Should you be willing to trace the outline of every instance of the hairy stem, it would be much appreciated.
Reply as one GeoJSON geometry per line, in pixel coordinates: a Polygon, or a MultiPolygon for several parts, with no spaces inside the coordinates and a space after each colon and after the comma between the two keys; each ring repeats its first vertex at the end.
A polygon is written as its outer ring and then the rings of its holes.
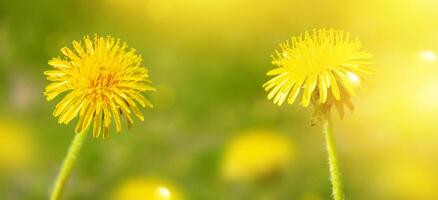
{"type": "Polygon", "coordinates": [[[325,135],[327,152],[328,154],[328,158],[330,174],[330,178],[332,186],[332,195],[334,200],[344,200],[343,183],[342,184],[341,174],[338,161],[337,154],[335,148],[335,144],[333,134],[331,118],[328,115],[323,121],[323,131],[325,135]]]}
{"type": "Polygon", "coordinates": [[[83,143],[86,137],[86,135],[87,129],[86,129],[80,133],[75,134],[75,136],[71,144],[70,145],[68,152],[64,160],[61,168],[54,183],[53,189],[50,198],[52,200],[58,200],[61,198],[65,186],[68,181],[70,175],[74,164],[81,149],[83,143]]]}

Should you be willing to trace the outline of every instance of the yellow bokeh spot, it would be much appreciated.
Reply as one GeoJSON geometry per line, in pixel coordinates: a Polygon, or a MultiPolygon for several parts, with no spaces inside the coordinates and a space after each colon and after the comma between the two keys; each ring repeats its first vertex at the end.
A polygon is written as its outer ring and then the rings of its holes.
{"type": "Polygon", "coordinates": [[[113,200],[182,200],[184,199],[179,189],[175,186],[167,182],[157,179],[153,178],[135,177],[137,178],[132,178],[120,184],[115,190],[113,194],[113,200]]]}
{"type": "Polygon", "coordinates": [[[429,63],[435,63],[437,59],[436,54],[432,51],[427,50],[423,50],[418,53],[419,58],[423,61],[429,63]]]}
{"type": "Polygon", "coordinates": [[[24,127],[24,125],[21,125],[16,122],[2,118],[0,118],[0,171],[5,172],[12,172],[28,168],[33,162],[33,160],[36,149],[29,132],[24,127]]]}
{"type": "Polygon", "coordinates": [[[254,131],[250,131],[242,134],[233,139],[226,149],[222,165],[222,173],[225,179],[230,180],[245,180],[243,181],[267,178],[273,175],[281,174],[286,170],[293,157],[293,146],[290,139],[284,135],[271,131],[266,131],[256,130],[254,131]]]}

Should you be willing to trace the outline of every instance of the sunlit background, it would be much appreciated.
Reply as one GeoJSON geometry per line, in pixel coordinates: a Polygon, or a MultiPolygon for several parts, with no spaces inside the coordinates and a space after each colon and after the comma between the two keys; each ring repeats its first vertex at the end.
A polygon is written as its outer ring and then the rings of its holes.
{"type": "Polygon", "coordinates": [[[330,185],[323,137],[319,127],[309,127],[310,110],[294,105],[278,107],[267,100],[261,85],[269,79],[264,75],[272,66],[270,56],[280,43],[306,30],[314,28],[341,28],[362,40],[364,49],[373,54],[378,69],[368,82],[360,82],[366,90],[355,97],[355,111],[343,119],[335,118],[335,133],[347,200],[438,200],[438,27],[438,2],[434,0],[306,0],[153,0],[71,0],[67,1],[49,0],[2,0],[0,7],[0,199],[12,200],[33,199],[47,199],[49,188],[73,135],[74,123],[68,126],[59,125],[51,114],[56,102],[46,102],[42,94],[46,81],[42,73],[49,68],[46,61],[61,54],[58,49],[88,34],[110,35],[125,40],[142,55],[157,91],[149,96],[157,107],[144,111],[146,120],[120,135],[111,132],[109,139],[87,139],[65,194],[65,199],[164,200],[212,200],[216,199],[237,200],[330,200],[330,185]]]}

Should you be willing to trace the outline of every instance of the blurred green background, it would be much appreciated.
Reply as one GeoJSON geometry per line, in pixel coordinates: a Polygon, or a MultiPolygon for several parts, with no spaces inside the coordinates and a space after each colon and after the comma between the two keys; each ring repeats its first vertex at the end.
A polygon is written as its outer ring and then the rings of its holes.
{"type": "Polygon", "coordinates": [[[346,199],[363,200],[438,200],[438,66],[435,53],[438,48],[438,2],[434,0],[338,0],[334,1],[316,0],[301,1],[293,0],[159,0],[96,0],[92,1],[80,0],[59,1],[55,0],[1,0],[0,8],[0,199],[47,199],[49,189],[73,136],[74,123],[67,126],[58,125],[51,113],[57,101],[47,103],[42,94],[47,82],[42,72],[50,68],[46,61],[61,54],[58,49],[88,34],[110,35],[124,40],[142,55],[157,91],[148,95],[155,105],[154,109],[144,111],[146,120],[120,135],[111,132],[109,139],[87,139],[64,195],[65,199],[126,199],[125,193],[146,199],[161,199],[147,196],[153,188],[161,188],[162,199],[194,199],[317,200],[330,199],[330,187],[323,136],[319,127],[309,127],[310,110],[294,105],[278,107],[268,101],[261,85],[269,79],[264,75],[272,66],[270,56],[281,42],[312,28],[339,28],[350,32],[361,40],[365,49],[374,55],[378,70],[363,87],[368,88],[354,99],[356,110],[344,119],[335,118],[335,134],[345,185],[346,199]],[[233,143],[249,145],[249,151],[232,150],[233,143]],[[230,175],[223,171],[230,165],[238,171],[230,175]],[[256,164],[238,164],[243,160],[252,158],[256,164]],[[279,144],[286,146],[278,152],[271,149],[279,144]],[[274,138],[261,141],[256,138],[274,138]],[[251,167],[262,166],[262,170],[251,167]]]}

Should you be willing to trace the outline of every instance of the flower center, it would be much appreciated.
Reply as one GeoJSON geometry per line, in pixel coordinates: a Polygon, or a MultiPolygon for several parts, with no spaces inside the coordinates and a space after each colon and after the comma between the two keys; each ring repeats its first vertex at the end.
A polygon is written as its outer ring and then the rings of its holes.
{"type": "Polygon", "coordinates": [[[105,69],[102,66],[99,70],[99,71],[95,77],[90,80],[89,87],[92,98],[94,102],[98,99],[101,99],[107,95],[109,91],[111,91],[113,87],[117,82],[115,75],[115,73],[105,69]]]}

